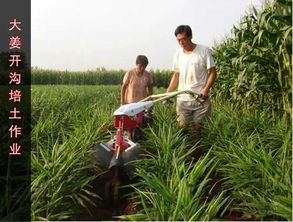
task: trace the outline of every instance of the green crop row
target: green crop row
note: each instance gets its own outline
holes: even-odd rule
[[[133,184],[135,191],[132,195],[137,202],[138,213],[131,215],[125,215],[120,218],[131,220],[199,220],[226,219],[228,214],[237,212],[243,219],[260,220],[272,220],[291,219],[292,193],[291,127],[287,118],[272,118],[269,111],[261,111],[255,108],[249,111],[235,110],[229,103],[214,101],[213,114],[210,121],[204,125],[202,143],[205,154],[197,161],[192,161],[189,154],[198,149],[198,144],[194,144],[187,133],[179,128],[175,118],[175,105],[154,105],[154,125],[144,130],[145,138],[140,144],[150,155],[148,159],[138,162],[137,173],[141,179],[138,184]],[[59,86],[32,86],[32,93],[32,216],[32,220],[52,220],[77,219],[79,213],[98,203],[97,191],[92,189],[91,184],[94,179],[98,178],[101,171],[96,163],[92,161],[94,144],[99,141],[106,141],[110,138],[100,128],[103,124],[111,125],[113,118],[113,111],[119,107],[119,86]],[[215,194],[214,188],[218,183],[222,184]],[[165,90],[155,88],[155,94]],[[113,126],[109,130],[116,132]],[[215,179],[215,174],[220,176]]]
[[[137,162],[137,175],[141,178],[139,182],[133,185],[135,192],[132,196],[136,202],[137,208],[140,209],[136,214],[130,215],[124,215],[119,218],[134,221],[139,221],[143,220],[152,221],[207,221],[221,218],[224,214],[229,202],[228,198],[222,190],[213,197],[207,195],[212,187],[210,182],[212,173],[218,167],[218,160],[211,156],[210,152],[203,156],[196,162],[190,158],[191,154],[197,149],[198,145],[191,142],[188,135],[182,130],[174,119],[176,115],[174,106],[170,106],[157,105],[154,109],[154,123],[150,128],[145,130],[146,140],[142,142],[142,148],[149,152],[149,158]]]
[[[134,186],[135,190],[133,197],[140,211],[133,215],[125,215],[120,218],[131,220],[193,221],[230,219],[229,215],[241,215],[241,220],[292,220],[292,152],[291,148],[292,132],[289,121],[286,117],[279,119],[272,119],[269,112],[254,109],[250,111],[235,111],[229,103],[218,102],[214,101],[214,110],[210,121],[205,124],[200,141],[201,145],[192,143],[188,135],[182,131],[174,120],[175,114],[175,107],[165,107],[158,104],[154,109],[154,125],[149,129],[145,129],[146,139],[141,146],[150,152],[150,159],[138,162],[138,169],[137,174],[141,177],[141,181]],[[191,153],[201,148],[203,155],[197,162],[190,161]]]
[[[219,162],[217,170],[223,179],[223,187],[229,194],[230,198],[233,202],[231,210],[242,213],[244,218],[250,220],[292,220],[292,130],[290,122],[285,115],[280,118],[272,118],[269,112],[255,109],[249,111],[235,110],[229,103],[218,103],[214,109],[211,121],[205,124],[203,132],[203,143],[212,150],[212,154]]]
[[[96,142],[105,138],[105,133],[101,130],[100,126],[104,124],[110,124],[112,120],[111,114],[118,105],[118,98],[119,94],[118,87],[64,86],[32,86],[32,138],[31,165],[32,177],[31,175],[32,220],[65,220],[71,219],[79,213],[85,211],[89,206],[94,205],[97,198],[96,192],[91,186],[92,181],[102,172],[93,160],[94,150],[92,149]]]
[[[32,84],[41,85],[48,85],[46,84],[53,85],[61,84],[74,85],[122,85],[123,77],[126,71],[120,70],[105,70],[93,71],[81,72],[50,70],[32,69]],[[171,71],[150,70],[153,76],[154,86],[159,87],[167,87],[170,81],[172,73]]]

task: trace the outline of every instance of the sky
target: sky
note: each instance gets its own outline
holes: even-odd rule
[[[32,47],[31,56],[32,66],[45,69],[80,71],[93,70],[103,67],[107,69],[121,69],[128,70],[135,66],[136,55],[146,55],[150,61],[147,69],[171,69],[174,52],[179,48],[174,33],[176,27],[183,24],[191,26],[193,33],[193,42],[210,47],[214,45],[215,41],[220,42],[229,33],[233,26],[238,24],[241,18],[253,4],[259,9],[262,0],[32,0],[32,18],[31,22],[32,32],[31,41]]]

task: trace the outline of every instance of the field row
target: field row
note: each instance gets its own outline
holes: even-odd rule
[[[198,220],[227,219],[230,215],[241,215],[243,219],[259,220],[284,219],[290,220],[292,212],[291,172],[292,166],[290,123],[286,117],[273,120],[267,112],[260,112],[256,109],[248,111],[236,111],[227,103],[214,102],[213,114],[209,123],[204,125],[203,136],[200,144],[194,144],[188,134],[180,129],[175,119],[175,105],[158,105],[154,107],[154,125],[144,130],[146,138],[140,147],[152,153],[151,158],[138,162],[137,173],[141,179],[139,183],[134,185],[135,191],[132,195],[136,201],[138,210],[135,214],[120,216],[125,219],[142,220]],[[109,140],[109,135],[100,130],[101,125],[111,125],[113,118],[113,111],[119,107],[119,86],[32,86],[32,120],[33,124],[32,139],[32,220],[52,220],[77,219],[79,214],[98,202],[97,192],[90,187],[91,182],[100,176],[101,170],[93,160],[93,147],[96,142]],[[191,155],[201,149],[202,156],[198,161],[192,161]],[[114,132],[113,125],[109,129]]]
[[[111,70],[95,71],[77,72],[73,72],[53,70],[43,70],[39,69],[35,70],[33,68],[32,73],[32,84],[41,85],[57,85],[61,84],[74,85],[122,85],[123,76],[127,72],[123,70]],[[172,72],[170,71],[150,70],[153,76],[154,86],[159,87],[167,87],[171,78]]]

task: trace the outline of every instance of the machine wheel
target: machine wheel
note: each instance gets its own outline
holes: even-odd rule
[[[103,198],[107,205],[110,205],[117,206],[119,202],[119,194],[120,186],[121,182],[119,176],[119,167],[115,167],[112,167],[108,173],[109,177],[110,177],[108,181],[105,183],[104,190],[104,198]]]

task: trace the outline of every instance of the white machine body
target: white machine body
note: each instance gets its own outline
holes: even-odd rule
[[[154,102],[152,101],[146,101],[144,102],[139,102],[135,103],[127,104],[121,106],[114,112],[114,116],[121,115],[133,116],[153,106],[154,104]]]

